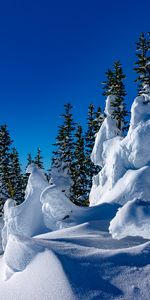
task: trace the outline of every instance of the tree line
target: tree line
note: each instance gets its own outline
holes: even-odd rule
[[[94,144],[96,134],[102,125],[105,115],[100,106],[96,110],[93,104],[90,104],[88,108],[87,123],[87,129],[84,133],[82,126],[74,121],[71,103],[64,104],[64,112],[62,116],[62,124],[58,128],[58,132],[52,155],[52,161],[50,170],[46,174],[51,183],[55,183],[54,174],[59,174],[58,178],[66,177],[70,184],[69,189],[69,196],[72,201],[79,205],[88,205],[88,198],[92,183],[92,178],[100,169],[91,162],[90,157]],[[13,147],[13,143],[10,136],[9,131],[6,125],[1,125],[0,128],[0,213],[2,216],[3,206],[7,198],[13,198],[16,202],[16,204],[20,204],[24,198],[24,193],[28,178],[28,176],[22,172],[20,164],[19,157],[17,150]],[[112,68],[107,70],[105,75],[105,79],[103,83],[103,95],[106,96],[113,95],[111,104],[112,110],[112,118],[116,120],[116,125],[119,130],[120,134],[125,135],[128,128],[128,113],[125,100],[127,94],[124,83],[126,76],[123,71],[122,65],[120,61],[114,61]],[[141,33],[136,44],[136,55],[137,59],[134,65],[134,69],[137,73],[137,77],[135,80],[138,84],[138,92],[139,96],[145,90],[145,86],[150,86],[150,33]],[[27,158],[27,166],[32,162],[36,163],[39,167],[44,169],[42,156],[40,148],[38,148],[36,157],[33,160],[30,153]]]

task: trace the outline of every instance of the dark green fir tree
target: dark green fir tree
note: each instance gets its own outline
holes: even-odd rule
[[[136,51],[137,61],[135,62],[135,66],[134,70],[137,72],[138,76],[135,81],[138,82],[138,90],[140,95],[143,91],[145,91],[144,87],[148,85],[150,88],[150,35],[149,33],[145,34],[142,32],[140,35],[138,40],[136,44]]]
[[[80,205],[87,205],[88,194],[87,191],[87,185],[86,166],[86,158],[84,150],[84,140],[83,131],[81,125],[78,125],[75,134],[75,139],[74,160],[72,176],[73,180],[73,185],[71,191],[71,199],[75,204]]]
[[[38,146],[37,153],[36,157],[35,155],[34,163],[38,165],[39,168],[44,169],[42,158],[43,160],[43,158],[41,154],[41,150]]]
[[[12,141],[10,137],[10,135],[6,125],[1,125],[0,128],[0,215],[2,215],[2,212],[4,204],[7,199],[11,197],[13,191],[13,187],[11,182],[10,173],[11,168],[10,157],[10,152]]]
[[[92,180],[93,176],[97,174],[100,170],[100,168],[99,167],[94,165],[91,160],[91,154],[94,146],[95,140],[95,136],[96,134],[99,130],[104,120],[104,116],[102,112],[101,113],[101,108],[99,107],[96,112],[93,104],[90,104],[88,109],[87,126],[87,130],[85,134],[85,145],[86,163],[86,167],[87,185],[87,191],[89,194],[92,184]]]
[[[53,184],[54,180],[54,176],[56,179],[56,174],[62,178],[64,176],[66,179],[68,175],[68,184],[70,181],[70,185],[69,189],[71,190],[72,181],[71,181],[73,169],[74,151],[74,136],[75,124],[73,120],[72,109],[72,105],[69,103],[64,105],[64,109],[65,111],[63,115],[61,115],[61,116],[63,120],[62,124],[58,128],[58,133],[56,138],[55,149],[53,152],[52,162],[51,167],[50,176],[52,179],[51,181]]]
[[[120,133],[125,134],[128,129],[128,123],[127,119],[128,113],[125,100],[126,92],[124,83],[124,79],[126,78],[125,74],[123,72],[122,66],[120,62],[121,61],[115,61],[113,65],[113,70],[108,70],[106,73],[106,81],[102,83],[104,84],[104,88],[103,86],[104,91],[103,95],[108,96],[112,96],[111,106],[112,108],[112,118],[116,120],[116,125],[120,132]]]
[[[15,200],[17,204],[19,204],[23,202],[24,198],[24,183],[23,176],[21,170],[18,153],[16,149],[17,148],[13,148],[11,153],[10,156],[10,176],[12,187],[11,197]]]

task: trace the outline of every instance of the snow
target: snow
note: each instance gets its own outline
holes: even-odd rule
[[[41,200],[42,206],[42,211],[44,216],[44,220],[45,224],[49,229],[54,230],[61,228],[63,225],[63,220],[67,219],[71,214],[72,213],[73,205],[71,202],[60,189],[55,185],[53,185],[48,187],[42,192],[40,200]]]
[[[149,299],[150,255],[150,197],[150,94],[147,87],[144,93],[135,99],[131,109],[131,119],[130,126],[127,136],[123,137],[116,127],[115,121],[111,117],[111,107],[112,95],[106,99],[106,118],[97,135],[92,155],[92,161],[103,168],[94,178],[90,198],[90,208],[78,207],[69,200],[70,181],[67,173],[60,176],[54,171],[49,185],[44,174],[36,165],[32,164],[28,167],[29,178],[24,202],[16,207],[13,199],[7,199],[4,208],[4,226],[2,232],[2,243],[4,254],[0,256],[0,300],[25,300],[29,299],[38,300],[80,300],[109,300]],[[3,227],[3,220],[1,219],[0,226]]]
[[[131,108],[131,118],[130,127],[127,136],[124,138],[120,136],[104,138],[103,133],[105,125],[104,122],[97,135],[92,155],[93,162],[102,166],[102,170],[93,179],[93,183],[90,195],[90,204],[91,206],[106,202],[112,202],[114,201],[122,205],[131,200],[139,198],[149,201],[150,187],[149,177],[150,167],[150,94],[143,93],[141,96],[136,97]],[[106,124],[108,121],[108,109],[106,109],[107,116],[106,119]],[[110,100],[108,96],[106,103],[106,107],[108,106],[107,102]]]
[[[129,235],[132,236],[141,236],[147,239],[150,239],[150,202],[144,201],[140,199],[134,199],[136,200],[129,201],[121,208],[118,211],[116,215],[112,220],[110,224],[109,230],[112,235],[113,238],[117,239],[121,239]]]
[[[89,221],[89,222],[69,228],[39,235],[33,239],[27,237],[23,239],[19,237],[10,236],[6,249],[6,254],[0,259],[0,292],[1,300],[12,299],[22,300],[33,299],[39,300],[43,299],[58,300],[62,299],[69,300],[88,299],[86,300],[99,299],[120,299],[124,300],[131,299],[149,299],[149,291],[148,287],[149,283],[150,261],[150,243],[140,238],[128,238],[118,241],[112,239],[108,232],[101,230],[101,221]],[[9,269],[5,268],[9,266]]]
[[[40,201],[40,197],[41,193],[48,185],[48,183],[42,171],[35,164],[31,164],[27,169],[27,173],[30,173],[28,184],[26,189],[25,198],[24,202],[18,206],[15,206],[15,202],[13,199],[9,199],[5,202],[4,209],[4,226],[2,230],[2,242],[3,250],[5,250],[8,238],[10,234],[13,234],[27,236],[32,236],[40,232],[44,231],[46,227],[44,223],[42,211],[42,205]]]
[[[70,189],[73,183],[72,179],[71,178],[67,164],[68,163],[62,162],[61,163],[55,159],[55,163],[53,165],[52,163],[52,168],[50,174],[51,174],[50,183],[51,184],[57,186],[57,190],[58,189],[62,192],[68,197],[70,196]]]
[[[116,123],[114,119],[111,116],[112,109],[111,107],[111,103],[114,99],[114,96],[108,96],[106,100],[106,102],[105,113],[107,117],[105,119],[99,131],[96,136],[95,144],[91,155],[91,159],[94,164],[102,167],[104,165],[103,156],[105,151],[104,148],[105,142],[111,139],[112,139],[118,135],[122,135],[116,126]]]

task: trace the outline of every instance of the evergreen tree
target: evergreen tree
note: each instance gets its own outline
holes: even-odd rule
[[[104,85],[103,88],[103,95],[105,96],[114,95],[115,82],[115,78],[114,73],[111,69],[108,69],[105,74],[106,78],[106,80],[101,83]]]
[[[97,133],[99,130],[105,118],[104,113],[102,111],[100,105],[97,109],[97,111],[95,113],[95,117],[93,123],[95,133]]]
[[[33,162],[32,157],[30,152],[27,157],[27,164],[26,168]]]
[[[73,185],[71,191],[71,200],[75,203],[79,205],[86,205],[87,201],[87,187],[86,168],[86,159],[84,149],[84,140],[83,131],[81,125],[78,125],[77,128],[75,135],[76,141],[75,141],[74,160],[72,176],[73,180]]]
[[[10,179],[12,187],[12,188],[10,196],[11,197],[15,200],[16,200],[17,204],[19,204],[23,202],[24,198],[24,187],[23,176],[21,171],[21,167],[20,166],[18,153],[16,149],[14,147],[10,155]]]
[[[74,146],[74,139],[73,135],[75,127],[75,123],[73,122],[72,109],[72,105],[69,103],[64,105],[65,112],[64,113],[61,117],[63,118],[63,123],[62,125],[58,127],[58,134],[56,138],[56,142],[54,145],[56,150],[53,151],[51,170],[56,168],[58,172],[63,176],[63,172],[65,177],[67,171],[68,176],[72,177],[73,166]]]
[[[95,136],[96,134],[99,130],[104,120],[104,116],[101,111],[101,110],[100,106],[95,113],[94,105],[92,104],[90,104],[88,109],[87,126],[87,130],[85,134],[85,138],[86,144],[85,143],[86,162],[86,166],[87,184],[87,191],[89,194],[92,184],[92,180],[93,176],[97,174],[100,170],[100,168],[99,167],[94,165],[91,160],[90,157],[94,146],[95,140]]]
[[[39,168],[44,169],[42,158],[43,158],[41,155],[41,150],[38,146],[37,153],[37,154],[34,160],[35,164],[37,164]],[[32,160],[31,157],[30,159]]]
[[[109,96],[114,96],[111,103],[112,109],[112,116],[116,121],[117,128],[122,132],[122,133],[127,131],[128,127],[128,123],[126,120],[127,115],[128,117],[128,112],[126,106],[125,99],[126,93],[124,83],[125,75],[123,72],[122,66],[119,60],[113,63],[113,70],[108,70],[106,73],[106,80],[107,81],[103,82],[104,86],[104,91],[103,95]]]
[[[25,192],[26,188],[28,182],[29,176],[30,175],[26,173],[26,171],[28,167],[33,161],[31,154],[32,153],[28,153],[27,158],[27,163],[25,169],[25,173],[23,175],[23,189]]]
[[[11,138],[10,137],[9,132],[6,125],[1,125],[0,128],[0,215],[2,215],[3,206],[7,198],[9,198],[11,195],[13,188],[10,177],[10,167],[11,169],[10,160],[10,149],[12,142]]]
[[[138,76],[135,81],[139,83],[138,87],[139,93],[139,95],[142,91],[145,85],[146,85],[150,86],[150,37],[149,32],[147,35],[142,32],[139,37],[139,39],[137,43],[136,44],[137,47],[136,50],[137,61],[135,62],[135,66],[134,70],[137,72]]]

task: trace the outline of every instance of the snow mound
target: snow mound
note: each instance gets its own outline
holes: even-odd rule
[[[117,239],[121,239],[127,236],[140,236],[146,239],[150,239],[150,202],[147,202],[140,199],[129,201],[123,206],[123,207],[119,209],[116,215],[110,223],[109,231],[112,235],[113,238]]]
[[[150,177],[146,178],[146,172],[149,177],[150,159],[150,94],[143,94],[135,98],[131,110],[131,118],[130,127],[127,135],[124,139],[115,128],[115,123],[112,132],[111,131],[111,122],[115,121],[111,117],[109,107],[111,101],[111,97],[108,97],[106,101],[106,118],[96,137],[95,143],[91,158],[94,163],[100,165],[102,169],[93,179],[92,188],[90,194],[90,204],[91,206],[106,202],[112,202],[114,201],[122,205],[131,200],[139,198],[149,201],[150,189]],[[110,136],[107,132],[107,129],[110,124],[109,130],[111,133]],[[142,176],[140,181],[139,174]]]
[[[42,211],[44,215],[44,221],[47,227],[52,230],[58,229],[63,227],[63,223],[65,223],[64,221],[69,218],[71,214],[73,209],[73,205],[70,200],[66,197],[64,193],[60,191],[58,187],[55,185],[47,187],[43,192],[42,192],[40,200],[42,204]]]
[[[18,272],[23,271],[30,262],[34,258],[37,253],[44,251],[44,248],[36,243],[35,243],[33,239],[24,237],[22,236],[14,235],[10,234],[8,240],[6,248],[4,255],[4,279],[6,280],[10,278],[14,273]]]
[[[46,230],[43,218],[42,209],[42,205],[40,201],[40,196],[42,191],[49,185],[43,173],[35,164],[31,164],[27,169],[27,173],[31,173],[28,182],[25,194],[25,199],[23,203],[15,207],[15,202],[13,199],[9,199],[5,202],[4,209],[4,226],[2,232],[2,240],[3,250],[5,250],[9,234],[20,235],[30,237]]]

